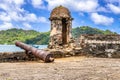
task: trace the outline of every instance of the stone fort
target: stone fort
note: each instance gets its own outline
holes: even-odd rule
[[[51,13],[49,20],[51,21],[51,25],[50,40],[49,47],[54,48],[57,46],[62,46],[67,44],[71,41],[72,37],[71,32],[72,26],[72,22],[73,18],[71,16],[70,11],[66,8],[62,6],[57,6],[59,7],[54,8]]]
[[[52,11],[50,15],[49,21],[50,19],[51,23],[50,38],[50,40],[48,48],[51,49],[63,49],[67,48],[71,49],[68,51],[72,51],[76,52],[78,48],[80,52],[88,53],[97,55],[102,54],[107,55],[105,56],[111,57],[112,54],[119,54],[120,52],[120,35],[109,35],[93,34],[84,34],[80,35],[80,37],[76,39],[73,39],[71,29],[72,31],[72,21],[73,19],[70,12],[67,8],[60,5],[60,6],[55,7]]]

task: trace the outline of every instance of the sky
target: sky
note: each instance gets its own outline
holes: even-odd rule
[[[49,19],[51,11],[56,7],[61,5],[64,6],[70,10],[71,14],[71,15],[74,19],[72,23],[72,26],[73,28],[81,26],[89,26],[95,28],[97,28],[103,30],[110,30],[114,32],[116,32],[120,34],[120,0],[0,0],[0,30],[5,30],[13,28],[15,28],[27,30],[35,30],[41,32],[45,32],[50,30],[50,23]]]

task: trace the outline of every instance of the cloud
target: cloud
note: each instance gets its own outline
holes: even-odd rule
[[[10,23],[5,22],[1,25],[0,26],[0,30],[4,30],[14,28],[12,24]]]
[[[7,0],[12,2],[13,1],[16,5],[20,5],[20,6],[24,4],[24,0]]]
[[[24,5],[23,0],[22,1],[21,3],[20,0],[13,0],[14,2],[14,3],[13,5],[12,0],[10,0],[9,0],[9,4],[5,2],[1,3],[0,4],[4,5],[2,6],[4,7],[0,7],[0,9],[4,10],[0,12],[0,17],[2,18],[6,18],[6,21],[10,21],[10,20],[17,21],[22,21],[35,22],[38,20],[38,16],[35,15],[37,14],[31,13],[30,13],[22,8],[21,7],[23,3]],[[5,21],[4,19],[0,19],[1,21]],[[18,1],[20,2],[17,2]]]
[[[115,20],[111,17],[107,17],[103,15],[101,15],[97,13],[92,13],[91,16],[92,21],[96,24],[107,25],[105,26],[112,24],[114,21]]]
[[[38,20],[43,23],[48,23],[48,20],[44,17],[39,17]]]
[[[12,24],[13,20],[15,20],[15,18],[20,19],[18,17],[18,13],[21,13],[25,10],[21,9],[21,7],[24,3],[24,0],[0,0],[0,23],[1,21],[0,26],[1,27],[0,30],[4,29],[2,30],[7,29],[13,28],[13,26],[16,26]]]
[[[3,21],[7,22],[11,21],[11,20],[10,16],[6,13],[5,12],[1,12],[0,15],[0,20]]]
[[[8,11],[19,8],[20,7],[24,4],[24,0],[0,0],[0,8],[6,11]]]
[[[30,14],[26,14],[23,18],[23,21],[33,22],[37,21],[37,16],[33,13],[28,13]]]
[[[23,23],[23,25],[25,28],[26,29],[31,29],[33,27],[28,23]]]
[[[46,0],[48,3],[48,9],[51,10],[55,7],[61,5],[65,6],[75,11],[89,12],[94,12],[99,5],[98,2],[98,0]]]
[[[104,0],[108,3],[119,3],[120,5],[120,0]]]
[[[9,24],[8,23],[14,26],[16,26],[11,22],[18,23],[18,25],[21,24],[23,25],[27,27],[25,28],[31,27],[31,25],[27,23],[48,23],[47,19],[46,18],[42,16],[38,16],[34,13],[28,11],[21,7],[25,4],[26,4],[25,0],[0,0],[0,23],[1,21],[0,25],[3,25],[1,26],[5,25]],[[37,6],[38,5],[40,7],[39,5],[42,5],[42,0],[33,0],[33,4]],[[19,26],[23,27],[21,25]],[[7,27],[5,28],[10,28],[8,27]]]
[[[108,4],[107,6],[109,7],[112,12],[116,14],[120,14],[120,6],[116,6],[112,4]]]
[[[111,12],[106,8],[107,7],[99,6],[96,11],[99,12],[108,12],[106,13]]]
[[[36,8],[44,9],[45,8],[43,0],[31,0],[33,6]]]

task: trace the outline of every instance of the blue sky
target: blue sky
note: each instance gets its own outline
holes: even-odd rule
[[[0,0],[0,30],[4,30],[14,28],[21,28],[27,30],[35,30],[41,32],[45,32],[50,30],[50,22],[48,18],[50,17],[51,10],[57,6],[62,5],[68,8],[71,12],[71,14],[74,19],[72,23],[73,24],[72,27],[74,28],[80,26],[90,26],[94,28],[98,28],[104,30],[108,29],[114,32],[120,33],[120,0]]]

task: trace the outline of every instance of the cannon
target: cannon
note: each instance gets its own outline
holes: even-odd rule
[[[46,51],[38,49],[26,44],[19,41],[17,41],[16,40],[15,45],[23,49],[27,52],[31,53],[37,57],[45,62],[53,62],[54,60],[53,54],[50,53]]]

